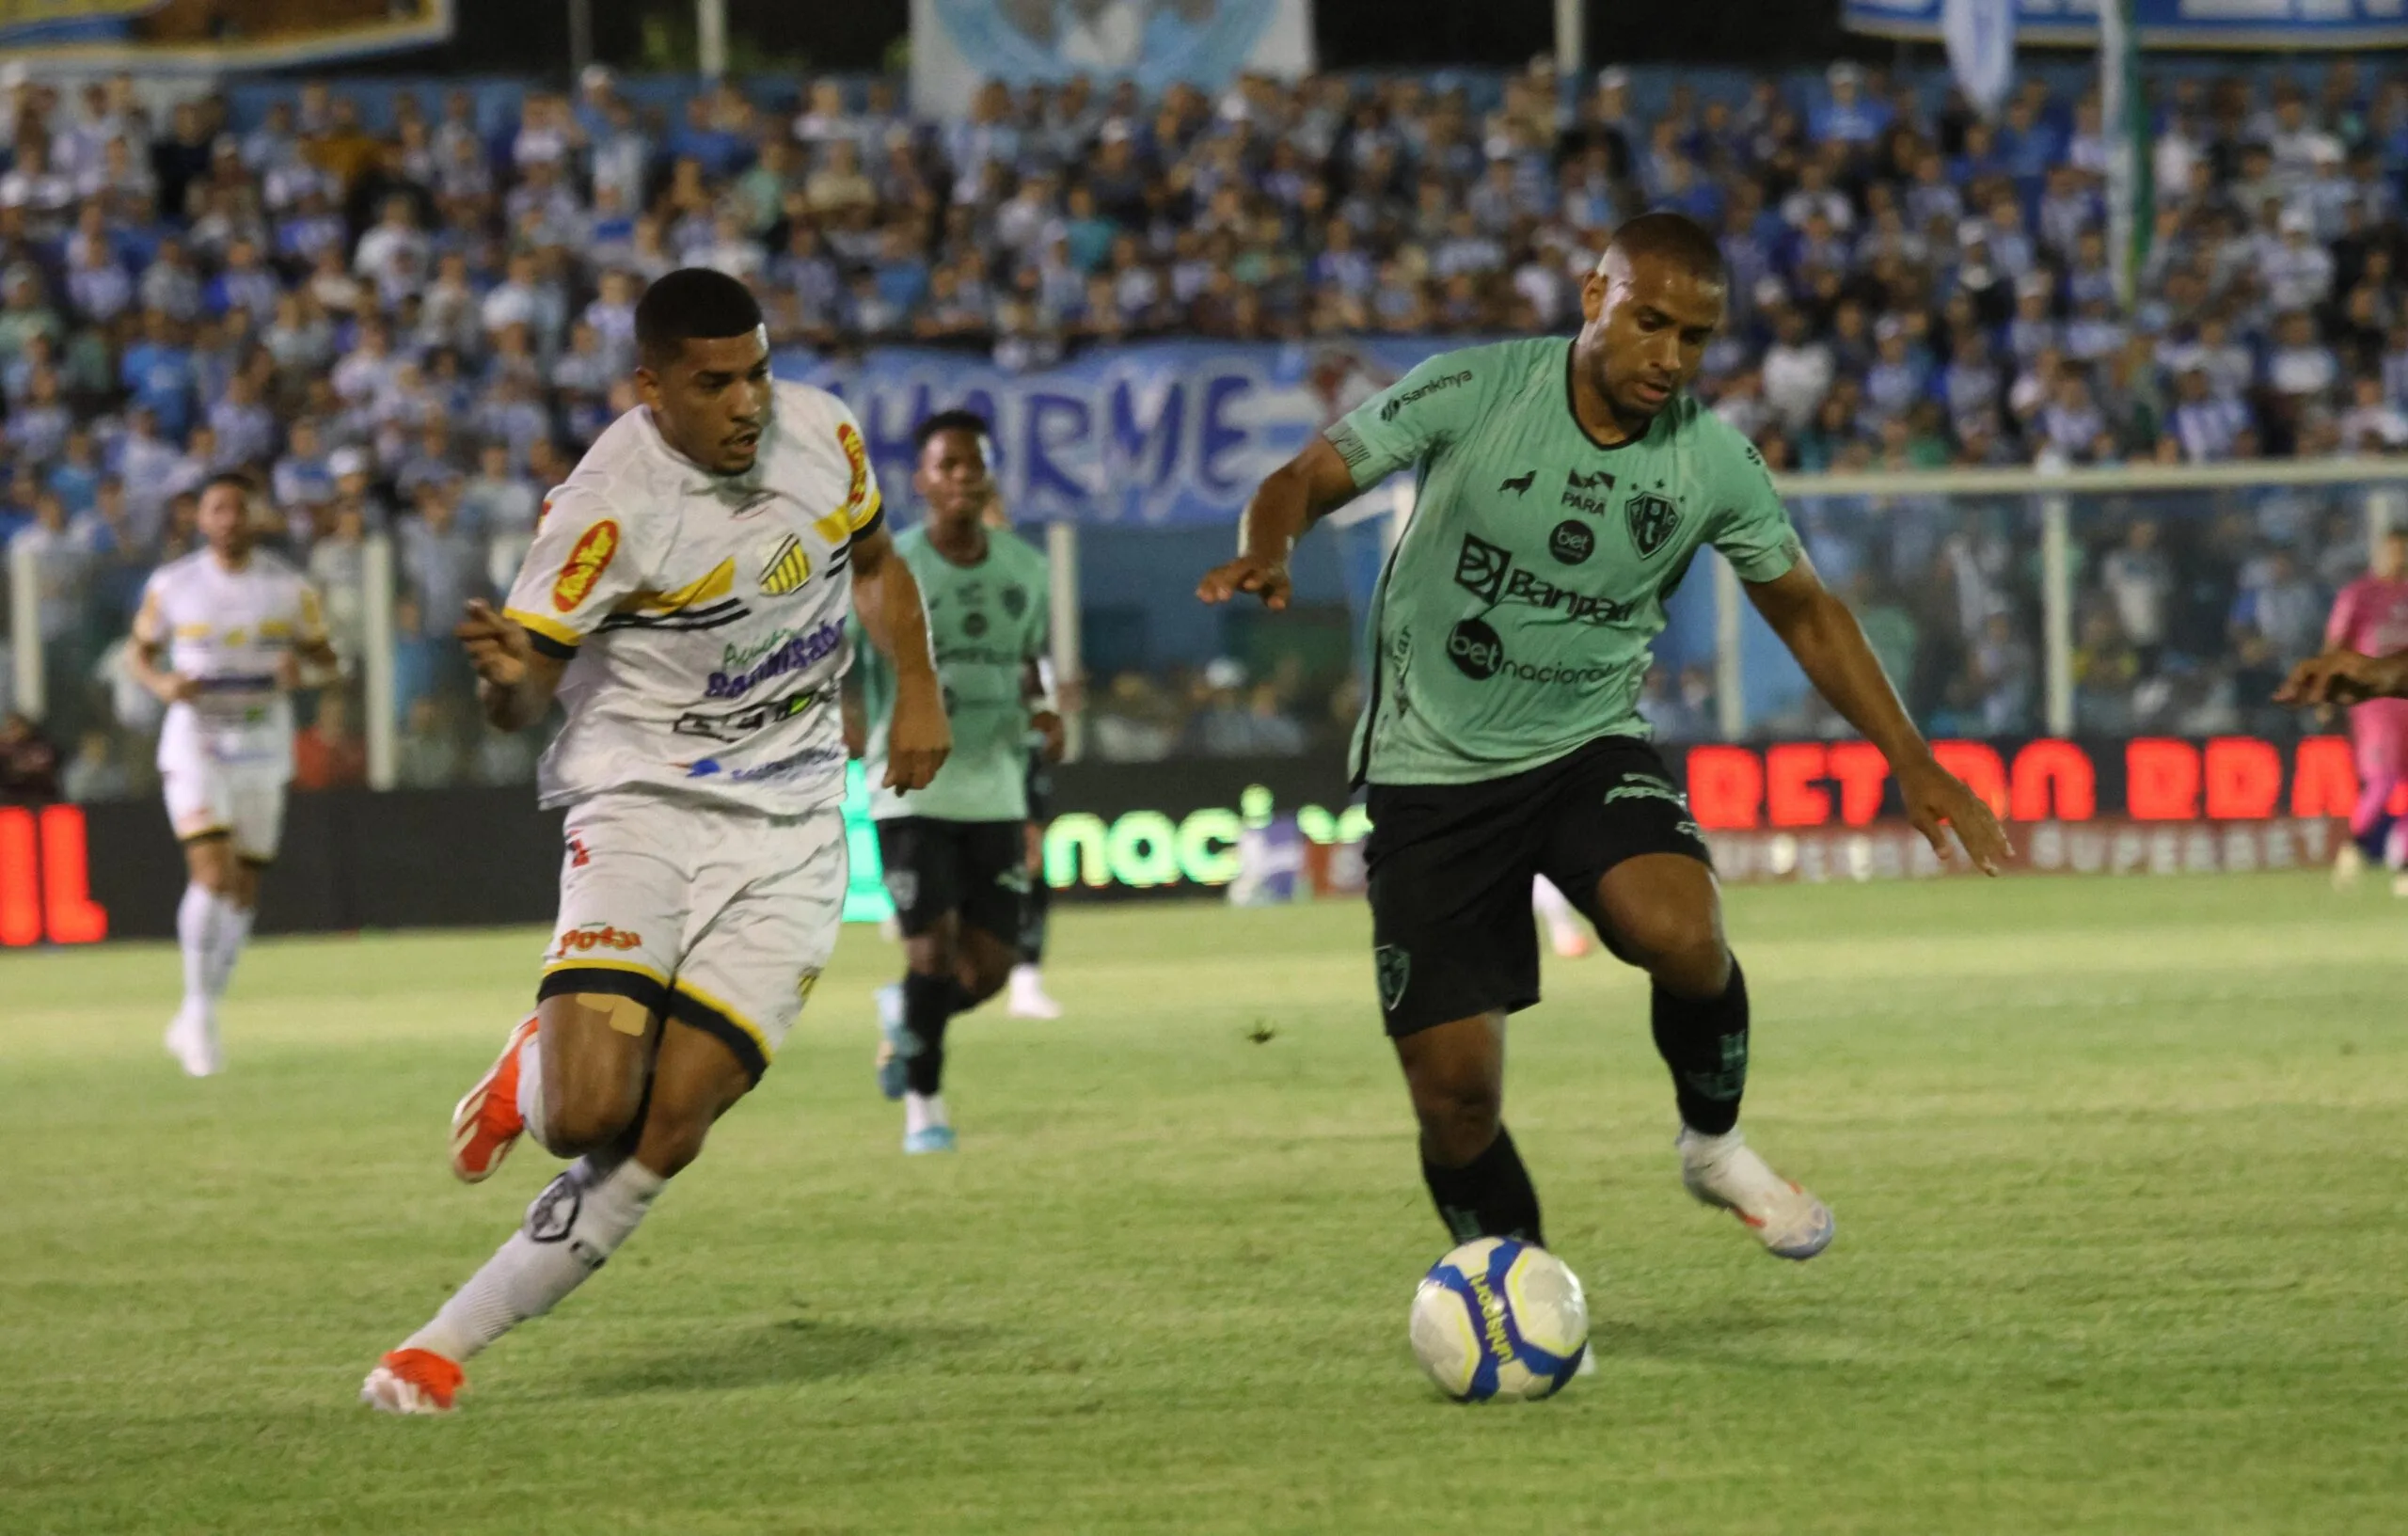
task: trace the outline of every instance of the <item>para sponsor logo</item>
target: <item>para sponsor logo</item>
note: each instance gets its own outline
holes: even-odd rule
[[[556,578],[550,596],[554,609],[562,613],[571,612],[579,605],[610,565],[620,544],[620,529],[614,519],[604,518],[589,528],[573,547]]]
[[[1403,407],[1434,393],[1469,384],[1474,375],[1467,370],[1451,374],[1438,375],[1412,389],[1392,397],[1382,407],[1378,415],[1383,422],[1392,421]]]
[[[1615,476],[1610,472],[1603,469],[1586,473],[1569,470],[1560,504],[1592,515],[1604,516],[1609,512],[1607,496],[1615,486]]]

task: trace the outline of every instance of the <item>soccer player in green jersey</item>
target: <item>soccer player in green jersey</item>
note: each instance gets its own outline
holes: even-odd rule
[[[1292,544],[1316,520],[1402,467],[1415,467],[1419,495],[1373,597],[1371,685],[1350,766],[1374,823],[1367,851],[1378,996],[1418,1117],[1424,1176],[1442,1218],[1459,1241],[1490,1234],[1544,1243],[1537,1196],[1500,1116],[1506,1018],[1539,998],[1530,877],[1544,873],[1578,904],[1615,954],[1651,974],[1653,1036],[1673,1079],[1684,1183],[1699,1200],[1733,1211],[1772,1254],[1803,1260],[1829,1244],[1831,1212],[1748,1148],[1736,1125],[1750,1041],[1747,983],[1727,944],[1706,844],[1634,708],[1666,602],[1703,545],[1719,550],[1816,689],[1885,754],[1907,815],[1945,858],[1949,830],[1986,872],[2009,849],[1988,807],[1939,765],[1901,705],[1848,609],[1821,585],[1751,444],[1685,392],[1725,313],[1726,272],[1713,238],[1687,217],[1657,212],[1624,224],[1583,286],[1580,334],[1454,351],[1428,360],[1350,414],[1262,483],[1245,511],[1239,556],[1204,576],[1198,596],[1215,604],[1245,592],[1284,608]]]
[[[1029,879],[1024,842],[1029,734],[1039,733],[1049,754],[1058,758],[1063,738],[1060,717],[1040,696],[1038,662],[1047,654],[1049,576],[1042,554],[1007,529],[989,529],[980,515],[990,495],[985,451],[987,425],[976,415],[956,411],[930,416],[914,433],[919,456],[912,483],[927,511],[923,524],[895,537],[895,549],[920,583],[955,751],[929,784],[908,797],[874,789],[871,803],[886,887],[895,905],[906,954],[905,978],[879,994],[884,1045],[878,1071],[882,1091],[905,1102],[907,1153],[950,1151],[957,1143],[941,1093],[947,1024],[1003,988],[1018,958]],[[847,715],[869,721],[864,754],[871,784],[882,778],[894,674],[872,647],[861,646]]]

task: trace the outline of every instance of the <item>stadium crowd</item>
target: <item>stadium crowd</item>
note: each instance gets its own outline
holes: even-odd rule
[[[475,729],[448,624],[463,599],[507,584],[547,484],[628,404],[633,300],[646,279],[681,263],[719,266],[757,287],[778,344],[843,349],[902,341],[973,349],[1011,369],[1039,368],[1077,348],[1161,334],[1313,341],[1373,333],[1458,338],[1572,328],[1580,277],[1620,218],[1676,207],[1720,231],[1732,273],[1732,324],[1711,350],[1700,391],[1782,467],[1844,469],[2161,459],[2196,462],[2408,449],[2408,330],[2400,199],[2408,163],[2408,77],[2374,79],[2345,56],[2310,90],[2270,71],[2158,83],[2153,238],[2128,306],[2110,268],[2099,103],[2028,78],[1994,123],[1934,84],[1846,64],[1719,97],[1677,81],[1643,112],[1626,71],[1560,82],[1547,65],[1473,87],[1416,78],[1245,81],[1216,100],[1192,88],[987,87],[954,122],[910,118],[885,80],[750,92],[732,83],[644,105],[599,69],[566,92],[528,89],[500,116],[469,88],[391,91],[389,121],[326,82],[301,83],[241,121],[225,95],[196,95],[154,115],[124,76],[66,88],[0,75],[0,538],[30,550],[62,777],[106,793],[136,782],[146,703],[108,664],[149,568],[191,547],[195,487],[214,469],[252,471],[278,544],[323,583],[341,651],[360,654],[366,536],[392,535],[403,783],[515,782],[532,771],[528,745]],[[2313,645],[2323,603],[2363,557],[2363,528],[2331,497],[2239,493],[2083,508],[2078,674],[2083,729],[2204,730],[2247,716],[2259,675]],[[1917,708],[1939,728],[2004,734],[2037,727],[2036,527],[2027,504],[1819,499],[1799,505],[1817,560],[1865,606]],[[1345,701],[1196,670],[1097,686],[1098,741],[1130,752],[1301,750],[1335,728]],[[357,779],[357,691],[321,709],[304,744],[304,783]],[[1677,657],[1649,692],[1672,735],[1711,733],[1711,670]],[[1762,729],[1827,728],[1804,705]]]

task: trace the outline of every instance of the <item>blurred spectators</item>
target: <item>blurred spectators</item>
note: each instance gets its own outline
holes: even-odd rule
[[[1653,207],[1677,208],[1717,229],[1733,275],[1729,333],[1710,348],[1699,392],[1782,470],[2237,459],[2408,450],[2408,295],[2400,180],[2408,170],[2408,74],[2333,60],[2313,93],[2271,68],[2152,81],[2158,216],[2129,303],[2110,272],[2099,103],[2030,71],[1998,123],[1983,123],[1938,76],[1856,67],[1763,78],[1726,97],[1670,75],[1559,80],[1545,64],[1508,78],[1243,80],[1226,93],[990,84],[950,123],[904,116],[891,82],[715,87],[687,100],[640,103],[594,70],[570,93],[292,87],[237,121],[226,96],[198,93],[155,112],[104,88],[102,112],[39,77],[16,88],[0,181],[0,536],[26,541],[61,739],[112,722],[100,664],[150,566],[191,548],[191,492],[214,469],[247,469],[266,492],[277,544],[323,582],[339,651],[359,657],[368,534],[394,537],[404,638],[395,690],[419,772],[515,779],[515,750],[482,746],[448,636],[460,602],[505,588],[549,486],[630,397],[633,308],[642,283],[679,262],[709,263],[754,285],[777,344],[842,349],[905,339],[1037,369],[1087,346],[1164,334],[1300,341],[1373,333],[1463,338],[1570,328],[1581,280],[1615,222]],[[2081,508],[2078,684],[2084,718],[2217,719],[2237,666],[2277,665],[2315,641],[2309,614],[2357,567],[2361,529],[2242,493]],[[1807,542],[1857,600],[1916,708],[1972,729],[2028,728],[2037,712],[2030,518],[1891,497],[1834,502]],[[1178,751],[1289,752],[1329,733],[1329,681],[1211,685],[1126,673],[1099,693],[1090,736],[1100,754],[1141,761]],[[1649,683],[1648,704],[1669,736],[1712,732],[1712,673],[1685,668]]]

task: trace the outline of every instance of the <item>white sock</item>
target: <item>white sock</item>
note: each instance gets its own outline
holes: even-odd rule
[[[211,926],[205,981],[208,998],[213,1002],[224,996],[240,953],[250,933],[256,909],[238,907],[224,896],[212,896],[217,908],[214,923]]]
[[[196,880],[188,883],[178,908],[177,927],[183,965],[185,1006],[195,1007],[205,1006],[213,999],[208,985],[211,958],[216,944],[215,932],[221,905],[214,894]]]
[[[544,1315],[604,1263],[638,1225],[667,1180],[630,1159],[608,1168],[588,1157],[563,1171],[530,1206],[523,1225],[443,1306],[432,1321],[404,1342],[403,1349],[425,1349],[462,1364],[523,1321]]]
[[[1544,876],[1534,877],[1532,891],[1532,905],[1552,927],[1560,929],[1572,924],[1575,914],[1571,904],[1561,891]]]
[[[1708,1164],[1718,1162],[1745,1145],[1743,1132],[1735,1126],[1729,1132],[1717,1135],[1711,1135],[1685,1126],[1679,1141],[1685,1163]]]
[[[915,1133],[932,1127],[948,1126],[949,1122],[942,1094],[925,1096],[907,1090],[904,1098],[907,1133]]]
[[[547,1150],[551,1149],[547,1138],[539,1050],[541,1026],[520,1048],[516,1094],[516,1105],[529,1136]]]
[[[1023,962],[1015,964],[1009,974],[1009,984],[1012,990],[1016,992],[1026,990],[1031,991],[1041,990],[1041,970],[1037,964]]]

